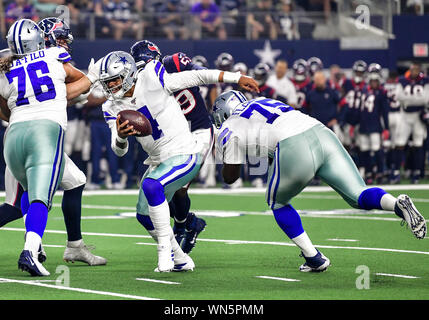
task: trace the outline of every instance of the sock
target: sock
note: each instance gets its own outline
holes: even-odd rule
[[[380,201],[380,205],[383,210],[390,211],[394,211],[395,206],[397,199],[392,195],[388,193],[385,193],[382,197]]]
[[[385,171],[385,155],[383,151],[384,150],[380,150],[375,152],[375,161],[377,168],[377,173],[381,176]]]
[[[359,163],[361,168],[362,166],[365,170],[365,174],[369,174],[367,173],[371,172],[370,167],[370,155],[369,151],[367,152],[359,152]]]
[[[171,244],[173,253],[174,253],[174,259],[182,259],[186,257],[186,255],[183,251],[179,245],[176,240],[173,232],[171,232],[170,239]]]
[[[37,253],[39,249],[41,243],[41,239],[40,235],[36,233],[31,231],[27,231],[25,239],[27,239],[25,241],[24,250],[28,250],[34,253]]]
[[[381,204],[381,200],[382,198],[386,193],[387,192],[380,188],[375,187],[373,188],[369,188],[363,191],[360,195],[358,200],[358,204],[361,209],[369,210],[376,209],[382,209]]]
[[[317,250],[312,243],[305,231],[298,236],[291,239],[301,250],[304,256],[307,257],[313,257],[317,255]]]
[[[81,215],[82,193],[85,185],[83,185],[76,188],[69,190],[65,190],[63,195],[62,202],[62,209],[68,237],[68,241],[76,241],[82,239],[81,228]]]
[[[395,149],[393,152],[393,168],[392,168],[395,174],[398,172],[398,175],[401,168],[404,156],[405,153],[403,149]]]
[[[304,231],[300,217],[297,211],[289,204],[281,208],[272,210],[277,223],[280,227],[290,239],[294,238],[303,233]]]
[[[20,203],[21,205],[21,211],[23,216],[27,214],[29,209],[30,203],[29,205],[28,191],[24,191],[22,195]]]
[[[137,213],[136,216],[137,219],[141,225],[145,228],[155,241],[156,242],[158,242],[156,234],[155,229],[151,220],[149,216],[140,214]]]
[[[35,201],[30,206],[27,215],[26,224],[25,222],[27,232],[33,232],[37,234],[42,238],[44,231],[46,227],[48,215],[48,209],[45,204],[41,202]]]
[[[412,177],[414,179],[419,179],[422,165],[423,162],[424,164],[424,152],[422,147],[416,147],[412,148],[412,170],[413,168]]]
[[[178,228],[183,228],[188,216],[190,207],[190,199],[187,193],[187,191],[183,196],[175,194],[173,198],[173,200],[175,208],[175,216],[174,214],[175,226]]]
[[[171,229],[170,222],[170,216],[169,207],[164,194],[164,189],[160,182],[154,179],[146,178],[142,184],[142,188],[148,202],[149,214],[150,219],[155,229],[158,241],[158,244],[162,244],[159,242],[168,242],[170,245],[170,240],[169,238]]]
[[[1,227],[15,220],[22,218],[22,213],[20,209],[14,206],[5,203],[1,205],[0,206],[0,227]]]
[[[78,239],[80,240],[67,241],[67,247],[77,248],[80,247],[83,242],[83,239]]]

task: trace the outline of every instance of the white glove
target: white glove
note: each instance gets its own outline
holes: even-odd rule
[[[91,83],[94,83],[99,80],[101,63],[102,59],[99,59],[96,63],[92,57],[90,63],[88,67],[88,71],[87,76]]]

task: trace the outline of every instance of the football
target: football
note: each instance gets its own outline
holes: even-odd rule
[[[152,134],[152,129],[151,125],[149,121],[141,112],[134,110],[121,110],[118,115],[120,115],[119,122],[122,123],[126,121],[127,120],[129,121],[129,125],[133,126],[135,130],[139,132],[140,133],[135,135],[138,137],[142,137],[147,136]]]

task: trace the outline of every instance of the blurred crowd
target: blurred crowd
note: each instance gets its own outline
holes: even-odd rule
[[[351,12],[360,4],[371,6],[377,3],[373,0],[247,0],[131,0],[125,1],[115,0],[7,0],[1,2],[0,12],[4,12],[1,23],[2,34],[15,21],[20,18],[36,19],[63,13],[67,8],[70,14],[70,24],[76,38],[112,38],[116,39],[129,38],[140,39],[144,37],[176,39],[199,39],[215,38],[220,39],[239,38],[256,39],[263,38],[292,40],[302,38],[311,38],[315,25],[315,20],[329,20],[332,12],[337,12],[338,2],[344,3]],[[429,0],[401,0],[401,13],[420,15],[429,12]]]

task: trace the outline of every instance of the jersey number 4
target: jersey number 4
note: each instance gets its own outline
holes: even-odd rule
[[[160,128],[158,122],[153,118],[148,109],[147,106],[144,106],[137,110],[141,113],[148,119],[151,124],[152,130],[152,137],[155,141],[156,140],[163,136],[164,134]]]
[[[21,106],[29,104],[29,99],[25,97],[29,95],[27,95],[26,88],[27,88],[26,83],[27,79],[26,75],[27,73],[31,84],[37,101],[41,102],[52,99],[56,98],[56,93],[54,84],[52,80],[49,76],[45,75],[49,73],[48,64],[44,61],[39,61],[27,65],[26,69],[22,67],[14,69],[7,73],[6,74],[9,84],[13,82],[15,77],[17,80],[17,84],[18,94],[16,102],[16,106]],[[40,74],[46,76],[38,76],[38,71],[40,71]]]

